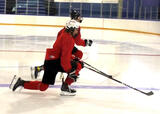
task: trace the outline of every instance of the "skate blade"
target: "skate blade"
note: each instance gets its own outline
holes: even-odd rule
[[[30,67],[31,73],[31,78],[34,79],[35,79],[34,72],[34,68],[32,67]]]
[[[75,96],[76,94],[77,93],[72,93],[61,91],[60,95],[63,96]]]
[[[14,84],[16,83],[18,79],[17,78],[15,74],[10,84],[9,89],[13,89]]]
[[[64,80],[64,76],[62,72],[60,75],[60,79],[59,77],[60,80]]]

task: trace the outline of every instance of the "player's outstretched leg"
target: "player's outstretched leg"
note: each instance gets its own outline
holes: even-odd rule
[[[75,89],[71,89],[67,83],[63,82],[62,84],[61,91],[60,95],[63,96],[72,96],[76,95],[76,90]]]
[[[37,79],[37,77],[38,77],[40,72],[43,70],[44,70],[44,66],[42,65],[43,66],[39,66],[31,67],[31,78],[33,79]]]
[[[23,80],[19,77],[15,84],[14,84],[12,89],[14,92],[17,88],[21,86],[25,88],[24,89],[34,90],[38,90],[43,91],[47,90],[47,89],[49,86],[49,84],[42,83],[41,81],[27,81]],[[14,81],[10,82],[13,83],[13,82]],[[15,79],[15,76],[14,77]]]

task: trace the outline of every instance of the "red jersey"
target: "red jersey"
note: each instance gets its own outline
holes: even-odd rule
[[[75,44],[74,38],[73,38],[71,34],[68,33],[63,30],[63,32],[60,32],[62,33],[58,35],[56,40],[53,46],[53,48],[49,49],[47,49],[46,54],[46,55],[45,59],[48,60],[53,60],[60,59],[62,68],[67,72],[69,72],[70,71],[72,67],[71,65],[71,61],[72,51]]]
[[[82,39],[81,39],[80,26],[78,30],[78,34],[74,39],[74,40],[76,44],[77,45],[81,46],[85,46],[85,41]],[[62,29],[58,32],[57,39],[58,37],[61,33],[64,33],[62,32],[66,29],[64,28]]]

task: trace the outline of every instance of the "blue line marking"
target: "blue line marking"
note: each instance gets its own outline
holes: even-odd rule
[[[70,86],[74,88],[85,89],[106,89],[119,90],[124,90],[129,89],[131,88],[120,86],[101,86],[87,85],[78,85],[74,86]],[[145,90],[160,90],[160,88],[138,88],[136,89]],[[49,88],[59,88],[62,86],[60,85],[50,85]],[[0,84],[0,87],[9,87],[10,84]]]

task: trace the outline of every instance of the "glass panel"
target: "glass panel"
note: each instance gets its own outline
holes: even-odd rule
[[[152,7],[152,19],[155,20],[157,19],[157,13],[158,15],[157,8],[158,7]]]
[[[118,4],[112,4],[111,11],[112,11],[111,16],[111,18],[117,18],[118,14]]]
[[[47,15],[51,15],[49,16],[53,15],[58,16],[59,14],[59,2],[48,2],[48,4],[46,4],[46,11]],[[49,8],[48,9],[48,7],[49,7]],[[48,12],[48,10],[49,10],[49,11]]]
[[[135,19],[139,19],[139,15],[140,11],[139,13],[140,7],[140,0],[135,0]]]
[[[81,10],[80,9],[80,4],[82,3],[71,3],[71,9]]]
[[[100,17],[101,4],[97,3],[93,3],[92,6],[92,17]]]
[[[0,14],[5,14],[3,13],[11,14],[30,15],[45,15],[64,16],[69,16],[70,14],[71,9],[74,9],[79,10],[83,17],[110,18],[117,18],[118,16],[118,13],[123,13],[119,15],[122,15],[122,19],[128,19],[157,20],[159,19],[160,21],[160,0],[123,0],[123,5],[121,6],[120,7],[122,7],[122,12],[118,12],[119,6],[117,3],[99,3],[71,2],[54,2],[54,0],[15,0],[17,1],[13,0],[0,0]],[[16,6],[15,4],[17,2]],[[6,2],[6,6],[5,4]]]
[[[123,0],[123,5],[122,14],[122,18],[127,18],[127,0]]]
[[[5,6],[5,0],[0,0],[0,14],[4,14],[5,12],[5,8],[4,10]]]
[[[90,17],[91,11],[90,12],[91,6],[91,4],[89,3],[82,3],[82,16],[85,17]]]
[[[105,18],[110,18],[110,10],[111,4],[104,3],[102,7],[102,17]]]
[[[46,10],[45,5],[47,3],[43,0],[39,0],[38,3],[38,15],[46,15]]]
[[[37,0],[33,1],[34,0],[28,0],[28,14],[31,15],[37,15],[37,8],[38,4]]]
[[[134,0],[128,0],[128,17],[129,19],[133,19],[133,15],[134,7]]]
[[[146,19],[149,20],[150,20],[150,7],[146,7]]]
[[[17,5],[16,6],[17,10],[17,14],[26,14],[26,10],[28,6],[27,3],[27,1],[25,0],[17,0]]]
[[[69,9],[70,3],[62,3],[64,2],[60,3],[60,16],[69,16]]]
[[[145,8],[143,7],[142,6],[141,11],[140,19],[144,19],[145,17]]]

